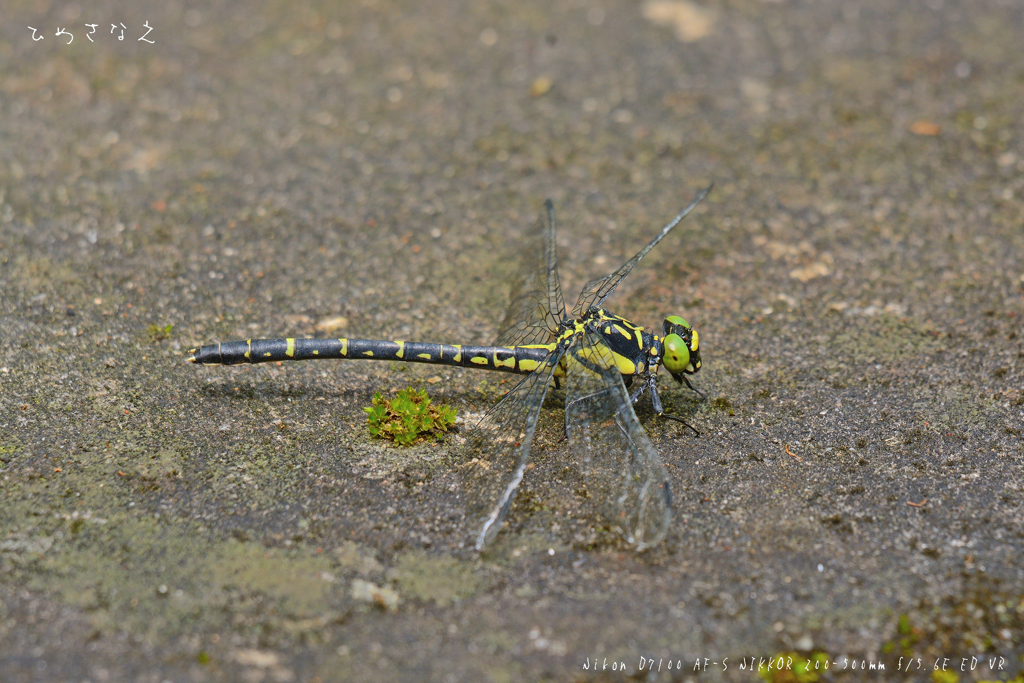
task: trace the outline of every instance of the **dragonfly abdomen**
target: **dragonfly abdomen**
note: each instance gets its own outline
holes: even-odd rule
[[[205,346],[191,351],[190,360],[197,363],[230,365],[234,364],[317,359],[348,359],[402,361],[485,369],[522,374],[532,372],[546,359],[552,349],[545,347],[509,347],[452,345],[424,342],[356,339],[287,338],[283,339],[262,339],[228,342]]]

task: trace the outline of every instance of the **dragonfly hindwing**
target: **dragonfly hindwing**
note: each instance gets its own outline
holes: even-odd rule
[[[592,498],[599,501],[609,525],[620,531],[627,541],[641,549],[660,543],[667,533],[671,518],[671,498],[668,476],[656,449],[637,420],[612,352],[599,333],[589,331],[579,334],[566,353],[566,432],[579,467],[583,474]]]
[[[464,485],[469,526],[475,535],[473,545],[480,550],[494,538],[507,514],[525,471],[541,407],[562,353],[561,347],[557,347],[540,367],[521,381],[493,407],[471,431],[463,451]]]

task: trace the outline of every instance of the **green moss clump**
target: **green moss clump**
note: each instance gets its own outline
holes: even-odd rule
[[[173,324],[168,324],[163,327],[161,327],[155,324],[150,324],[147,328],[146,332],[151,341],[159,341],[170,337],[173,329]]]
[[[432,439],[446,432],[455,423],[456,411],[448,406],[433,406],[425,390],[416,390],[411,387],[398,392],[394,399],[390,400],[384,398],[380,393],[376,393],[373,398],[372,406],[363,408],[368,416],[368,426],[371,436],[392,440],[399,445],[409,446],[420,440]]]

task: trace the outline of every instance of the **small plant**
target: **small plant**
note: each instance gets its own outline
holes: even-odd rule
[[[400,445],[409,446],[422,439],[432,439],[447,431],[455,423],[456,411],[448,406],[433,406],[426,391],[408,388],[398,392],[394,399],[388,400],[379,393],[374,395],[371,407],[363,408],[368,416],[368,426],[371,436],[390,439]]]
[[[157,341],[169,338],[173,329],[173,325],[169,323],[165,326],[161,327],[155,324],[150,324],[146,329],[147,334],[152,341]]]
[[[909,657],[913,656],[914,646],[918,640],[920,629],[911,625],[909,616],[905,614],[901,614],[898,620],[897,628],[899,636],[898,643],[894,642],[887,645],[890,652],[898,646],[904,656]]]

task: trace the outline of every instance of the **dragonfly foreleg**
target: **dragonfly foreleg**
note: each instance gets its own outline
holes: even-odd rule
[[[657,390],[655,376],[651,375],[644,384],[651,389],[652,405],[657,414],[662,417],[679,422],[694,432],[696,436],[701,436],[698,430],[681,418],[677,416],[665,413]],[[641,393],[642,389],[636,393]]]
[[[707,400],[707,395],[693,387],[688,378],[683,374],[682,378],[688,388],[698,394],[702,399]]]

